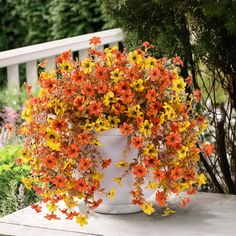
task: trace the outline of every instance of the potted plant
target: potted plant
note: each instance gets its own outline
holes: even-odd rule
[[[143,47],[128,53],[119,51],[117,47],[107,48],[103,51],[97,51],[96,46],[101,42],[97,36],[89,40],[92,47],[89,51],[89,56],[82,61],[74,60],[70,51],[65,52],[56,59],[56,69],[45,70],[40,73],[39,82],[41,89],[38,96],[32,96],[26,101],[22,115],[25,121],[21,128],[21,134],[25,135],[25,144],[22,158],[31,167],[32,177],[23,180],[28,188],[33,188],[46,204],[49,212],[45,217],[49,219],[59,219],[59,212],[65,214],[67,219],[75,219],[82,226],[87,224],[88,214],[97,208],[101,212],[121,213],[141,210],[148,214],[155,212],[151,201],[146,200],[154,192],[157,205],[164,207],[163,216],[175,212],[169,208],[167,203],[169,196],[174,194],[181,199],[181,208],[188,203],[189,199],[186,194],[191,195],[197,191],[197,187],[205,183],[205,176],[198,173],[197,164],[200,150],[196,145],[199,136],[207,126],[205,118],[194,111],[192,101],[193,96],[186,93],[186,87],[190,87],[191,79],[184,80],[179,74],[179,69],[182,65],[182,61],[177,57],[170,59],[165,58],[157,59],[149,55],[149,49],[155,47],[145,42]],[[41,211],[40,203],[32,206],[37,212]],[[81,200],[84,204],[83,210],[78,211],[78,204]],[[130,208],[126,212],[124,206]],[[112,207],[116,208],[116,212],[112,211]],[[113,205],[112,200],[117,201]]]

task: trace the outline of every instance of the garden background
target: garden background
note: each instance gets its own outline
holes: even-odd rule
[[[182,1],[174,0],[119,0],[66,0],[0,0],[0,20],[1,24],[0,43],[0,51],[7,50],[24,46],[70,37],[117,27],[121,27],[126,37],[124,44],[128,50],[141,46],[143,41],[148,41],[158,47],[151,53],[158,57],[162,56],[172,57],[178,55],[185,62],[181,73],[186,78],[191,75],[194,93],[201,101],[197,108],[199,113],[207,115],[209,126],[202,138],[214,144],[215,153],[208,158],[202,155],[199,167],[207,176],[209,182],[200,190],[214,192],[236,194],[236,2],[232,0],[199,0],[195,1],[187,0]],[[22,137],[17,136],[17,130],[22,122],[20,115],[24,101],[27,97],[26,89],[23,85],[25,79],[24,68],[20,66],[21,90],[5,89],[6,73],[4,69],[0,69],[0,84],[1,88],[0,95],[0,217],[22,208],[38,200],[34,192],[25,189],[21,181],[22,177],[29,175],[29,170],[27,166],[19,166]]]

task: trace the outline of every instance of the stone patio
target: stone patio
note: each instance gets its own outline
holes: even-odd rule
[[[73,221],[64,220],[58,221],[49,221],[44,218],[42,214],[38,214],[29,207],[4,217],[0,219],[0,235],[35,236],[51,236],[71,236],[75,235],[80,236],[92,235],[107,236],[166,236],[172,235],[185,236],[211,236],[236,235],[236,196],[232,195],[225,195],[210,193],[200,193],[193,197],[191,203],[186,208],[178,210],[176,214],[168,217],[161,217],[158,213],[150,216],[141,213],[125,215],[104,215],[94,213],[90,218],[89,223],[86,227],[81,227]]]

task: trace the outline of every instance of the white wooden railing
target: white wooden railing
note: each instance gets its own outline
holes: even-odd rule
[[[102,42],[100,49],[103,49],[104,45],[114,46],[124,39],[124,36],[120,28],[109,30],[73,37],[39,44],[20,48],[6,51],[0,52],[0,68],[7,67],[7,86],[10,88],[20,88],[19,71],[19,64],[23,64],[26,63],[26,80],[29,85],[35,86],[37,82],[38,77],[37,72],[37,60],[44,59],[48,61],[47,68],[54,67],[55,57],[65,51],[70,49],[74,52],[79,52],[79,59],[84,59],[88,55],[87,50],[89,47],[89,39],[95,36],[100,37]]]

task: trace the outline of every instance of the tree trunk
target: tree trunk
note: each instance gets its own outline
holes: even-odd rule
[[[229,163],[227,157],[226,150],[225,135],[225,131],[224,126],[226,118],[226,112],[222,103],[221,106],[221,114],[222,116],[220,121],[218,121],[216,128],[216,150],[219,157],[219,164],[226,184],[228,188],[229,193],[234,194],[236,194],[236,191],[234,183],[232,179],[231,174]]]

